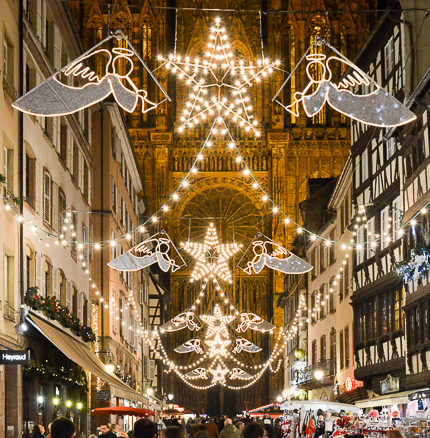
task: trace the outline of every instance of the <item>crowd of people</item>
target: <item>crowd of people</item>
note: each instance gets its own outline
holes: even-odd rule
[[[101,424],[100,435],[90,435],[89,438],[115,438],[119,437],[130,438],[267,438],[284,438],[284,433],[280,419],[273,421],[269,417],[254,419],[248,416],[232,419],[224,416],[219,419],[212,417],[207,419],[198,417],[193,420],[186,421],[182,418],[173,417],[161,419],[156,423],[148,419],[141,419],[135,422],[132,430],[128,432],[122,431],[118,425]],[[34,431],[34,438],[74,438],[76,434],[75,425],[72,421],[61,416],[48,426],[49,432],[46,436],[43,425],[37,425]],[[398,429],[388,431],[388,438],[406,438]],[[362,434],[346,435],[344,437],[365,438]]]

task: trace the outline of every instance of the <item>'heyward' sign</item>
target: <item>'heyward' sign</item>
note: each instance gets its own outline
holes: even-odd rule
[[[30,352],[27,350],[0,350],[0,364],[6,365],[29,364],[30,362]]]

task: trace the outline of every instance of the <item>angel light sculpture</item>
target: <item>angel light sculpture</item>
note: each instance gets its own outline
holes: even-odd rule
[[[299,103],[301,103],[307,116],[311,118],[321,111],[326,102],[334,109],[348,117],[368,125],[387,128],[404,125],[416,119],[416,115],[403,105],[394,97],[374,81],[353,63],[339,53],[343,57],[333,56],[328,58],[323,54],[313,54],[305,56],[307,61],[306,72],[309,82],[302,92],[295,92],[294,101],[289,105],[285,106],[277,100],[278,104],[297,117],[299,116]],[[337,63],[341,63],[345,69],[351,71],[337,83],[333,80],[332,71],[337,69]],[[362,94],[356,94],[358,88],[364,89],[373,87],[373,90]],[[314,73],[318,71],[318,79]],[[333,49],[329,44],[324,42],[329,47]],[[280,89],[274,99],[279,94]],[[284,84],[288,81],[289,77]]]
[[[146,90],[138,89],[130,77],[134,67],[132,56],[136,56],[168,100],[172,100],[161,86],[150,70],[125,36],[123,32],[119,30],[102,41],[94,47],[60,70],[12,103],[13,107],[23,112],[37,116],[53,117],[71,114],[97,103],[112,95],[121,108],[130,113],[135,110],[139,102],[141,102],[141,112],[145,113],[156,108],[159,104],[150,101]],[[111,50],[103,49],[94,50],[113,38],[125,40],[131,49],[115,47]],[[98,74],[89,67],[90,60],[99,62],[101,58],[106,61],[103,74]],[[66,78],[76,78],[85,85],[79,86],[64,84],[58,78],[61,73]]]

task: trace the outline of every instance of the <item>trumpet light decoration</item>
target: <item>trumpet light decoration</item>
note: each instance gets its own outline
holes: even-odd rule
[[[416,119],[416,115],[399,102],[396,98],[386,91],[353,63],[326,42],[321,41],[340,55],[327,58],[325,54],[311,54],[306,56],[307,63],[306,70],[309,82],[302,92],[296,92],[292,103],[286,106],[276,100],[283,108],[298,117],[299,113],[299,103],[301,103],[307,116],[312,117],[319,113],[326,103],[342,114],[364,124],[387,128],[404,125]],[[334,81],[332,71],[336,70],[340,63],[346,71],[350,71],[339,83]],[[363,90],[362,94],[358,94],[358,89]],[[275,97],[279,94],[280,89]]]
[[[168,100],[171,100],[140,56],[135,50],[121,30],[105,39],[88,51],[16,100],[11,106],[21,111],[33,115],[50,117],[71,114],[95,104],[112,95],[121,108],[130,113],[134,112],[139,102],[141,103],[141,112],[145,113],[156,108],[158,104],[149,100],[147,91],[138,88],[133,82],[130,76],[134,69],[133,57],[136,56]],[[110,50],[104,49],[95,50],[112,38],[124,39],[130,48],[115,47]],[[81,86],[71,85],[61,82],[58,77],[61,73],[69,83],[68,79],[79,80]],[[101,57],[104,65],[103,72],[98,73],[92,70],[88,65],[100,63]]]

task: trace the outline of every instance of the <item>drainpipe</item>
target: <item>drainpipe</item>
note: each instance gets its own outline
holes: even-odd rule
[[[18,144],[19,168],[18,172],[19,176],[19,183],[20,215],[23,216],[24,206],[24,181],[25,175],[23,174],[25,157],[24,154],[23,126],[23,112],[18,111]],[[23,223],[22,220],[19,224],[19,274],[20,306],[20,323],[24,323],[25,319],[24,298],[25,294],[24,275],[24,269],[23,232]],[[18,92],[21,97],[24,90],[24,77],[23,73],[25,66],[23,65],[24,55],[24,17],[23,0],[19,0],[19,5],[19,67],[19,83]]]

